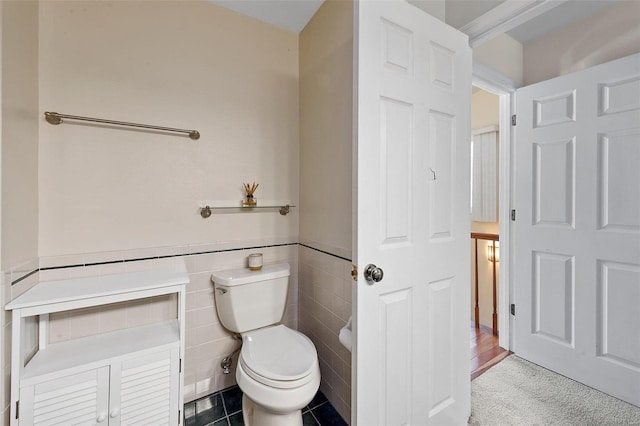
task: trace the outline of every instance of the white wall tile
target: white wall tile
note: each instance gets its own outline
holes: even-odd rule
[[[69,324],[69,340],[96,334],[100,332],[100,308],[85,308],[69,312],[68,320]]]
[[[350,276],[351,270],[351,262],[301,246],[299,250],[298,274],[299,302],[300,306],[298,319],[301,330],[311,338],[317,349],[321,368],[322,380],[321,388],[329,400],[345,419],[350,419],[351,354],[338,340],[339,331],[347,322],[351,314],[352,308],[351,304],[352,280]]]
[[[197,327],[208,325],[216,323],[219,321],[216,310],[211,307],[208,307],[196,310],[195,309],[196,317],[195,323]]]
[[[152,269],[155,259],[147,259],[145,260],[125,262],[125,270],[128,272],[135,272],[144,271]]]
[[[51,313],[49,319],[49,343],[53,343],[70,339],[69,322],[69,311],[63,311],[65,312]]]
[[[138,300],[127,302],[127,308],[125,312],[126,322],[129,327],[133,327],[148,324],[153,320],[151,316],[151,306],[149,303],[148,299],[141,299],[143,300]]]
[[[39,279],[39,273],[35,273],[21,280],[15,284],[11,285],[11,300],[12,300],[19,296],[31,288],[38,283]]]
[[[108,305],[100,308],[99,317],[99,326],[100,332],[107,332],[127,328],[127,311],[130,307],[124,303],[118,303],[116,304]]]
[[[186,402],[235,384],[235,367],[237,363],[237,354],[234,360],[234,371],[226,376],[219,365],[221,359],[233,351],[239,344],[220,323],[215,306],[215,297],[211,275],[213,271],[243,267],[248,254],[257,250],[242,250],[172,258],[125,262],[109,258],[114,255],[121,259],[136,254],[132,250],[124,252],[93,253],[81,260],[118,261],[102,265],[86,266],[45,270],[24,281],[23,286],[27,287],[40,281],[124,272],[139,271],[178,265],[182,259],[186,263],[190,281],[187,287],[186,312],[185,373],[184,389]],[[160,296],[146,299],[72,311],[51,314],[50,318],[49,343],[170,319],[177,317],[177,300],[175,296]],[[283,323],[293,328],[298,328],[298,305],[300,301],[298,286],[298,245],[291,246],[263,248],[259,249],[271,263],[286,262],[291,265],[290,289]],[[42,262],[46,267],[61,266],[60,262],[79,261],[74,255],[47,258]],[[10,316],[6,316],[6,322],[10,332]],[[5,289],[11,294],[11,286],[6,284]],[[173,250],[183,250],[179,246]],[[6,368],[10,372],[10,362]],[[10,351],[10,345],[5,346]]]

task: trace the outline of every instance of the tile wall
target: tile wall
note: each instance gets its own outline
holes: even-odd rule
[[[93,275],[100,275],[165,267],[184,261],[191,282],[187,285],[186,314],[184,402],[188,402],[235,384],[235,368],[232,374],[224,375],[219,365],[221,360],[239,345],[221,325],[216,312],[213,285],[210,278],[213,271],[247,266],[246,259],[249,253],[263,252],[265,264],[284,262],[291,264],[291,276],[287,306],[283,323],[292,328],[297,329],[298,295],[297,276],[298,244],[281,241],[252,241],[239,243],[167,248],[153,252],[159,257],[136,261],[130,260],[142,256],[149,257],[150,252],[132,251],[101,253],[40,259],[40,272],[29,277],[28,282],[44,281]],[[114,304],[98,308],[89,308],[50,315],[49,339],[51,343],[98,333],[176,318],[176,303],[174,297],[162,296],[138,301]],[[6,340],[5,351],[10,349],[10,316],[3,315]],[[5,368],[5,388],[8,393],[10,362]],[[8,395],[4,397],[3,407],[7,407],[9,399]],[[5,293],[12,290],[11,286],[5,285]],[[59,267],[64,265],[77,265],[72,267]],[[9,294],[9,298],[18,296]],[[18,288],[14,285],[14,293]],[[173,256],[164,258],[159,256]]]
[[[351,314],[352,292],[351,261],[314,249],[299,245],[299,330],[311,338],[317,348],[320,364],[322,379],[320,388],[345,421],[349,422],[351,415],[351,354],[338,340],[339,331],[347,322]]]
[[[284,322],[288,326],[301,331],[311,338],[317,348],[322,376],[321,390],[346,421],[350,420],[351,400],[351,353],[342,346],[338,339],[339,331],[347,322],[351,314],[352,289],[351,264],[349,260],[293,243],[272,241],[269,248],[265,242],[237,245],[218,245],[214,247],[198,247],[164,248],[158,257],[139,261],[128,260],[149,253],[125,252],[46,258],[40,260],[40,271],[12,286],[10,273],[3,274],[4,304],[25,291],[37,282],[65,278],[116,273],[168,266],[178,261],[185,261],[190,280],[187,288],[186,315],[185,383],[184,388],[185,403],[236,384],[234,373],[225,376],[219,364],[238,344],[222,326],[216,314],[214,293],[210,277],[213,271],[246,266],[246,257],[250,253],[259,251],[263,253],[265,263],[288,262],[291,266],[290,288]],[[175,300],[165,296],[152,298],[139,302],[124,303],[51,315],[50,320],[50,343],[176,317]],[[6,313],[2,316],[5,338],[2,363],[4,378],[2,401],[4,419],[8,421],[11,323],[11,316]],[[185,255],[165,258],[160,257],[181,252]],[[237,355],[234,359],[234,368],[237,362]],[[66,264],[74,267],[59,267]]]

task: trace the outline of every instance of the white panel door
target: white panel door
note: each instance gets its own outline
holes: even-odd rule
[[[54,426],[108,424],[109,382],[109,366],[103,367],[24,387],[20,391],[20,414],[19,421],[21,425],[40,426]]]
[[[516,161],[517,218],[515,225],[516,353],[526,359],[636,405],[640,404],[640,56],[632,56],[519,89],[517,94]]]
[[[173,348],[149,355],[138,357],[118,363],[114,363],[111,368],[110,417],[110,426],[134,426],[147,425],[158,426],[163,425],[172,426],[178,424],[178,395],[179,361],[178,348]]]
[[[403,1],[356,1],[356,76],[357,100],[354,179],[357,195],[354,207],[357,212],[356,239],[354,247],[359,273],[356,292],[355,333],[355,397],[352,422],[359,425],[441,425],[466,424],[470,411],[469,347],[468,318],[470,269],[469,264],[469,167],[471,56],[467,36]],[[366,281],[363,274],[368,263],[376,265],[383,271],[382,281]]]

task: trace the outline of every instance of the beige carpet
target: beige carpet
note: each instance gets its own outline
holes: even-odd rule
[[[520,426],[534,425],[591,426],[620,425],[640,425],[640,408],[617,399],[538,366],[515,356],[510,356],[483,374],[472,382],[472,416],[469,424],[475,426],[515,425]]]

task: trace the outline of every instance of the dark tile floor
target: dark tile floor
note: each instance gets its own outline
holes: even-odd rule
[[[185,426],[243,426],[242,407],[242,392],[237,385],[223,390],[184,405]],[[347,425],[322,392],[318,391],[311,402],[302,410],[303,418],[303,426],[343,426]]]

